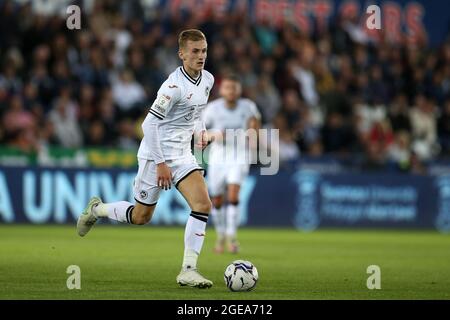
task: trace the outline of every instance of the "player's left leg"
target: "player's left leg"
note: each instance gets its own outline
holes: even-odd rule
[[[197,270],[197,260],[202,248],[206,232],[206,227],[208,218],[211,211],[211,203],[204,178],[200,171],[196,170],[190,172],[183,177],[180,181],[175,184],[177,188],[187,201],[192,211],[188,219],[185,230],[185,246],[184,257],[181,271],[177,278],[177,282],[181,285],[185,285],[202,288],[207,288],[211,287],[213,283],[199,274]]]
[[[139,159],[139,169],[134,182],[133,192],[136,203],[134,204],[127,201],[120,201],[108,203],[103,203],[99,197],[92,197],[83,213],[79,217],[77,223],[77,231],[80,236],[85,236],[91,229],[96,222],[101,218],[107,218],[124,223],[142,225],[148,223],[151,219],[153,215],[157,201],[159,197],[160,189],[157,185],[156,178],[156,166],[151,160]]]
[[[237,253],[239,250],[239,244],[237,238],[237,231],[240,217],[239,212],[239,200],[240,184],[228,184],[227,189],[227,198],[228,202],[226,210],[226,236],[228,248],[229,252],[233,253]]]
[[[215,227],[216,233],[217,238],[216,243],[214,250],[217,253],[223,253],[225,245],[225,230],[226,226],[225,215],[225,206],[223,205],[225,192],[226,182],[226,166],[221,165],[217,164],[209,164],[208,169],[207,181],[208,191],[211,197],[211,201],[213,206],[211,212],[211,216],[213,223]]]
[[[107,218],[124,223],[142,225],[148,223],[153,215],[156,203],[153,205],[148,205],[137,202],[133,204],[127,201],[121,201],[109,203],[103,203],[99,197],[93,197],[83,212],[79,217],[77,223],[77,231],[80,236],[85,236],[91,229],[94,224],[101,218]]]
[[[249,170],[249,166],[246,164],[238,164],[229,166],[226,179],[227,183],[227,200],[228,204],[226,210],[226,241],[228,245],[228,250],[232,253],[237,253],[239,250],[239,243],[237,239],[237,231],[239,224],[240,220],[239,203],[239,198],[240,186],[248,174]]]

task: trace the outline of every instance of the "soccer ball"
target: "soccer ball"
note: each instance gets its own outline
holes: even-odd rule
[[[254,289],[257,283],[258,279],[258,272],[255,266],[251,262],[242,260],[235,260],[229,265],[227,267],[224,273],[224,278],[226,286],[233,292],[244,291],[250,291]]]

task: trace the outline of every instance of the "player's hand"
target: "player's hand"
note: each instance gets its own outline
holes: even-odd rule
[[[161,163],[157,164],[157,186],[165,190],[171,189],[172,178],[172,174],[170,169],[164,161],[163,163]]]
[[[203,130],[198,134],[197,141],[195,145],[196,148],[199,148],[203,150],[209,143],[210,141],[209,136],[206,130]]]

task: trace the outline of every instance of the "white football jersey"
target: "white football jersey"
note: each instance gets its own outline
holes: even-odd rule
[[[206,129],[218,130],[223,131],[227,129],[238,129],[247,130],[249,121],[252,117],[260,120],[261,116],[255,103],[249,99],[243,98],[238,99],[235,108],[228,108],[224,99],[220,98],[209,103],[202,115]],[[225,164],[236,161],[240,162],[245,161],[243,157],[245,156],[245,144],[239,143],[244,141],[237,138],[233,141],[215,142],[211,145],[209,156],[209,164]]]
[[[202,110],[206,107],[211,89],[214,83],[214,78],[212,74],[203,69],[198,79],[194,79],[185,71],[182,65],[175,70],[161,86],[145,120],[143,125],[150,124],[158,124],[158,130],[161,147],[162,152],[166,160],[180,159],[191,154],[191,141],[193,133],[202,129],[200,126]],[[149,138],[144,135],[138,151],[138,158],[153,160],[150,155],[149,145],[146,140]]]

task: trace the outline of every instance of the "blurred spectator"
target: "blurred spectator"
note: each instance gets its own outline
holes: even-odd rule
[[[49,111],[51,102],[54,97],[54,81],[48,74],[48,70],[44,64],[37,64],[31,71],[31,82],[37,87],[38,93],[38,98],[40,102],[43,105],[46,112]]]
[[[316,82],[316,86],[318,94],[322,96],[324,94],[334,89],[335,85],[335,81],[331,72],[329,69],[326,59],[322,58],[314,64],[314,71]]]
[[[323,143],[324,151],[326,152],[338,154],[346,153],[350,152],[354,143],[355,137],[353,130],[349,125],[345,123],[343,115],[337,112],[332,112],[327,115],[325,124],[321,131],[321,135]]]
[[[15,65],[7,64],[3,67],[2,73],[0,75],[0,86],[4,87],[7,91],[14,93],[19,93],[22,87],[22,83],[19,77],[17,76],[17,72],[14,66]]]
[[[163,38],[163,42],[157,47],[155,54],[156,59],[159,61],[163,69],[164,75],[166,77],[176,69],[180,65],[178,56],[176,55],[177,49],[178,51],[177,45],[178,47],[177,40],[177,35],[173,34],[170,34]]]
[[[370,135],[375,133],[373,131],[374,126],[378,125],[386,120],[386,109],[384,105],[378,105],[362,103],[356,103],[355,106],[355,110],[354,112],[358,120],[358,132],[362,137],[363,141],[367,141],[370,140]]]
[[[117,113],[109,90],[104,90],[100,99],[99,104],[99,120],[103,122],[107,144],[108,145],[114,146],[116,142],[117,136],[118,127],[116,122],[118,119]]]
[[[381,67],[377,65],[372,67],[370,74],[370,80],[368,84],[368,87],[370,91],[370,101],[375,104],[380,105],[386,105],[389,101],[389,92],[387,84],[384,80],[382,72]]]
[[[394,132],[402,131],[406,131],[410,133],[412,129],[410,120],[409,115],[409,108],[407,98],[405,94],[399,94],[395,97],[394,101],[389,110],[389,119],[391,123]]]
[[[4,139],[7,144],[21,149],[24,151],[32,151],[37,149],[37,141],[35,135],[36,125],[35,120],[32,114],[24,109],[22,100],[19,95],[15,95],[10,100],[9,108],[3,116],[2,123]]]
[[[424,95],[417,95],[415,101],[415,105],[410,112],[410,117],[412,126],[413,142],[412,147],[414,151],[420,159],[425,160],[431,159],[435,155],[437,138],[437,123],[435,113],[435,107],[432,100],[428,100]]]
[[[439,117],[438,122],[438,131],[439,139],[443,154],[450,155],[450,99],[447,99],[441,114]]]
[[[301,101],[299,96],[296,90],[290,89],[285,92],[283,96],[283,102],[281,112],[285,118],[288,128],[293,136],[297,139],[298,135],[300,134],[301,126],[301,110],[303,106],[303,102]]]
[[[258,80],[257,88],[256,89],[257,93],[255,99],[255,101],[259,108],[262,114],[263,122],[266,123],[270,123],[278,112],[281,106],[281,99],[277,90],[274,84],[269,76],[264,74]]]
[[[236,63],[236,71],[239,75],[241,82],[243,86],[243,90],[244,94],[247,87],[255,87],[257,83],[257,75],[255,74],[252,61],[248,58],[243,58],[239,59]]]
[[[88,130],[88,134],[86,138],[85,145],[89,147],[93,147],[97,146],[98,147],[107,146],[107,141],[105,133],[105,129],[104,125],[101,121],[97,120],[94,120],[90,125]]]
[[[274,118],[271,124],[267,125],[265,129],[269,129],[269,136],[262,136],[261,140],[262,145],[266,147],[270,150],[271,157],[279,157],[281,167],[288,165],[288,163],[299,159],[300,153],[298,147],[296,143],[293,135],[289,128],[288,123],[286,116],[279,112]],[[270,139],[272,138],[272,134],[274,134],[270,132],[270,129],[277,129],[279,136],[279,144],[272,144]]]
[[[38,93],[38,89],[35,83],[31,82],[27,82],[24,87],[23,90],[23,102],[26,109],[31,109],[34,105],[39,104]]]
[[[421,161],[419,156],[414,152],[412,152],[410,159],[410,163],[409,172],[413,174],[420,175],[422,175],[426,174],[427,170],[423,162],[424,161]]]
[[[77,112],[77,106],[74,101],[71,100],[69,96],[68,89],[63,90],[63,94],[54,101],[52,110],[49,114],[49,119],[54,129],[54,133],[58,142],[65,147],[80,147],[82,144],[82,134],[81,129],[78,123]]]
[[[277,35],[275,31],[267,25],[269,24],[267,23],[262,23],[262,24],[255,27],[255,34],[259,44],[264,54],[271,54],[273,49],[277,42]]]
[[[118,79],[114,82],[112,88],[114,100],[123,114],[130,114],[133,108],[137,107],[137,104],[143,102],[145,98],[145,92],[142,86],[137,82],[136,82],[132,73],[130,70],[123,70],[120,74]]]
[[[132,121],[128,119],[125,119],[119,123],[119,134],[120,132],[118,144],[120,148],[124,149],[131,150],[137,149],[139,145],[137,140],[136,137],[135,128]]]
[[[372,127],[369,134],[369,143],[379,143],[382,151],[384,154],[388,150],[391,144],[393,143],[394,139],[393,133],[389,122],[386,118],[384,120],[376,122]]]
[[[366,145],[366,151],[364,160],[360,168],[365,171],[378,171],[384,169],[386,164],[386,155],[383,151],[383,147],[381,143],[377,141]]]
[[[400,131],[395,134],[395,139],[388,149],[387,155],[389,160],[397,164],[400,169],[404,170],[408,169],[411,156],[410,145],[410,136],[408,132],[404,131]]]
[[[321,103],[326,111],[327,112],[335,112],[340,114],[346,117],[350,117],[352,114],[352,103],[348,94],[348,86],[347,82],[343,79],[338,79],[336,85],[334,89],[325,93],[321,99]]]
[[[304,105],[301,105],[300,112],[300,119],[298,132],[296,138],[297,138],[297,142],[300,146],[301,151],[306,151],[307,153],[311,153],[317,156],[323,152],[322,142],[320,141],[321,137],[321,129],[322,125],[318,123],[317,119],[315,119],[316,115],[313,110],[313,109]]]
[[[315,56],[315,48],[310,43],[306,43],[298,57],[297,64],[293,66],[293,74],[297,81],[299,82],[302,95],[305,101],[308,105],[312,107],[317,106],[318,102],[318,94],[316,90],[316,82],[314,73],[312,72],[313,64]]]
[[[96,115],[96,107],[94,99],[94,90],[92,86],[88,84],[83,84],[80,89],[79,98],[79,107],[78,122],[83,133],[84,140],[87,141],[89,135],[90,127]]]

